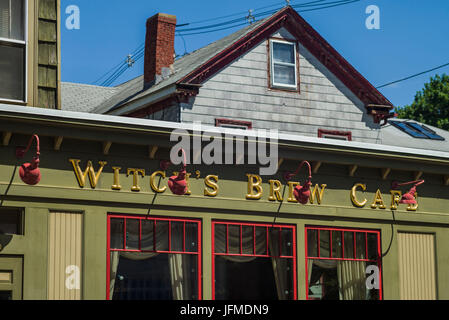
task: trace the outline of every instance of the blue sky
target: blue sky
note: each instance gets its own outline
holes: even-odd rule
[[[376,87],[449,62],[449,0],[424,1],[420,0],[362,0],[347,5],[309,12],[299,12],[324,38],[364,76]],[[177,0],[165,1],[125,0],[61,0],[62,81],[91,84],[122,61],[145,41],[145,20],[159,11],[177,16],[178,24],[188,23],[235,14],[241,14],[222,20],[215,20],[204,24],[220,22],[245,16],[248,10],[274,5],[269,8],[254,11],[254,14],[284,6],[286,1],[266,0],[225,0],[221,1]],[[438,70],[379,90],[396,106],[403,106],[412,102],[417,91],[422,89],[425,83],[435,74],[449,73],[449,66]],[[216,32],[184,37],[186,49],[191,52],[236,31],[240,27]],[[368,30],[364,24],[368,16],[365,11],[369,5],[377,5],[380,10],[380,30]],[[77,5],[80,10],[80,29],[68,30],[64,24],[67,18],[66,9],[69,5]],[[119,78],[113,85],[119,84],[143,73],[143,59],[140,59]],[[175,48],[177,55],[185,52],[183,39],[177,36],[175,40]],[[291,6],[312,1],[311,0],[291,0]],[[323,0],[323,2],[332,2],[337,0]],[[198,24],[190,27],[202,26]]]

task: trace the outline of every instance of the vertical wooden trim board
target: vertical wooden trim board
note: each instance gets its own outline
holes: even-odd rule
[[[432,234],[406,233],[399,232],[398,236],[399,254],[400,300],[435,300],[436,298],[435,245],[435,236]]]
[[[74,213],[50,212],[49,225],[49,250],[48,255],[49,259],[48,274],[48,300],[81,300],[82,250],[82,214]]]

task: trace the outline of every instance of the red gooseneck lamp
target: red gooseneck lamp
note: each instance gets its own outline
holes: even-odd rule
[[[416,180],[418,181],[413,181],[399,184],[396,180],[392,184],[392,190],[396,190],[401,186],[413,184],[415,185],[406,193],[404,194],[403,195],[399,203],[402,204],[411,204],[416,205],[417,203],[415,196],[417,186],[421,185],[426,181],[424,180]]]
[[[169,178],[168,185],[173,194],[178,195],[185,195],[187,192],[186,168],[186,155],[184,149],[181,148],[184,158],[183,166],[178,175],[176,176],[172,176]]]
[[[308,180],[303,186],[301,185],[296,186],[293,192],[294,197],[296,198],[298,202],[304,205],[307,204],[310,198],[311,193],[310,189],[312,184],[311,179],[312,179],[311,166],[309,162],[307,161],[303,161],[298,168],[295,173],[286,173],[284,177],[286,181],[290,181],[301,169],[305,164],[308,166],[309,172],[309,176]]]
[[[36,140],[36,155],[32,159],[31,163],[26,163],[21,166],[19,170],[19,175],[23,182],[29,185],[36,185],[40,182],[41,178],[41,173],[39,167],[40,159],[39,161],[40,151],[39,137],[35,133],[29,141],[27,148],[22,148],[20,147],[16,149],[16,155],[18,159],[22,159],[26,154],[29,150],[34,139]]]

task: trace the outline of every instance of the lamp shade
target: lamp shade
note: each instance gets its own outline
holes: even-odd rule
[[[38,168],[39,163],[39,159],[38,157],[33,159],[34,160],[30,163],[26,163],[21,166],[19,170],[19,175],[22,181],[27,184],[30,185],[36,185],[40,182],[41,178],[41,173],[39,167]]]
[[[416,191],[416,187],[412,187],[408,193],[403,194],[401,201],[398,203],[403,204],[411,204],[416,205],[417,203],[415,196]]]
[[[187,176],[186,169],[186,155],[185,150],[181,148],[184,158],[183,166],[178,175],[171,176],[168,181],[168,185],[173,194],[178,195],[185,195],[187,192],[187,183],[186,174]]]
[[[176,175],[169,178],[168,185],[173,194],[178,195],[185,195],[187,192],[186,169],[185,171],[185,167],[176,177]]]
[[[40,182],[41,178],[41,173],[39,167],[40,159],[39,161],[40,151],[40,147],[39,138],[37,135],[33,135],[29,141],[27,148],[17,148],[16,152],[16,156],[20,159],[24,157],[29,150],[34,138],[36,141],[36,154],[31,163],[25,163],[20,167],[19,172],[20,177],[23,182],[29,185],[36,185]]]
[[[407,185],[414,184],[412,188],[406,193],[404,194],[399,202],[401,204],[417,205],[417,201],[415,197],[416,191],[417,191],[417,187],[425,182],[424,180],[416,180],[418,181],[414,181],[403,183],[398,183],[397,181],[393,181],[392,185],[392,189],[395,190],[402,186]]]
[[[295,173],[291,173],[287,172],[284,176],[285,180],[289,181],[301,170],[302,166],[307,165],[308,167],[309,172],[309,176],[308,181],[303,185],[297,185],[293,191],[293,194],[296,199],[299,203],[304,205],[308,203],[311,195],[311,187],[312,183],[311,181],[312,177],[311,170],[311,166],[309,162],[305,161],[302,161]]]
[[[299,185],[294,188],[293,194],[296,199],[299,203],[304,204],[304,205],[308,203],[310,198],[311,193],[310,188],[311,190],[311,182],[309,181],[307,182],[306,182],[304,186]]]

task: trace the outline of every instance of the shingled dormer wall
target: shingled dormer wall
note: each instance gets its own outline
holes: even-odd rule
[[[292,92],[269,89],[269,52],[267,39],[220,71],[215,75],[203,83],[199,93],[191,104],[182,106],[181,117],[183,122],[200,121],[205,124],[215,125],[217,118],[248,121],[252,123],[252,128],[277,129],[283,132],[314,137],[318,137],[318,130],[323,129],[337,131],[350,131],[354,141],[376,143],[381,125],[374,123],[373,117],[368,115],[364,104],[339,80],[303,46],[299,44],[299,92]],[[271,37],[296,40],[287,30],[281,29]]]

